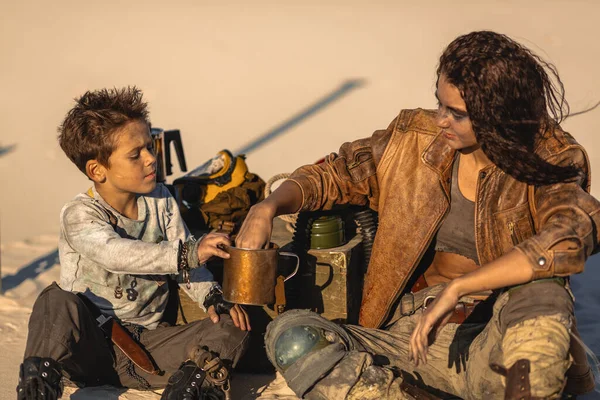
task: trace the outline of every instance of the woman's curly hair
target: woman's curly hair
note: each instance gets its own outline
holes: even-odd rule
[[[540,140],[569,114],[569,106],[565,99],[563,85],[554,66],[546,62],[526,48],[505,35],[487,31],[478,31],[461,36],[450,43],[441,56],[437,71],[438,79],[442,73],[449,82],[459,89],[464,100],[477,140],[486,156],[499,168],[516,179],[533,185],[543,185],[572,180],[582,172],[574,166],[559,166],[550,164],[533,152]],[[554,78],[555,84],[549,75]]]

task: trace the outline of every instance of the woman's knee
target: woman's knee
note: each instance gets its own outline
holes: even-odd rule
[[[503,334],[507,329],[529,319],[544,316],[553,316],[558,315],[569,324],[574,313],[574,309],[573,300],[568,290],[565,286],[554,280],[533,282],[514,289],[509,292],[509,298],[506,304],[502,309],[500,315],[500,327]]]
[[[530,366],[528,376],[529,383],[531,388],[531,395],[544,398],[553,398],[559,394],[564,385],[566,372],[570,365],[569,355],[570,337],[570,319],[560,314],[539,316],[518,323],[507,329],[502,341],[503,364],[507,369],[523,360],[527,360]]]

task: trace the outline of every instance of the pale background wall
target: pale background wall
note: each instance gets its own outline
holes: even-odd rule
[[[85,177],[64,157],[56,141],[56,129],[75,97],[92,88],[135,85],[143,89],[150,104],[151,118],[156,126],[181,129],[189,167],[198,165],[223,148],[239,149],[337,89],[348,80],[361,79],[364,83],[248,155],[249,168],[266,179],[278,172],[289,171],[337,149],[342,142],[369,135],[374,129],[385,127],[402,107],[434,107],[434,72],[440,52],[456,35],[483,28],[506,33],[535,49],[558,66],[573,110],[585,108],[600,100],[598,25],[600,1],[431,1],[427,2],[401,1],[170,1],[87,2],[77,1],[0,1],[0,14],[0,210],[2,242],[21,240],[32,235],[58,232],[58,214],[62,204],[89,186]],[[600,169],[600,110],[567,121],[564,126],[589,150],[594,171]],[[599,181],[594,180],[593,194],[600,196]]]

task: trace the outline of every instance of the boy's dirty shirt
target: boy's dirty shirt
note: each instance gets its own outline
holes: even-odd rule
[[[94,187],[89,194],[81,193],[63,207],[60,218],[61,229],[59,243],[62,289],[77,292],[82,292],[98,306],[104,314],[113,316],[124,322],[140,325],[150,329],[155,329],[161,320],[167,304],[169,295],[166,274],[177,275],[179,241],[187,241],[191,236],[180,215],[176,202],[164,185],[158,184],[150,194],[138,196],[138,220],[132,220],[120,214],[103,200]],[[206,268],[195,268],[190,271],[191,289],[187,289],[179,278],[180,286],[201,306],[210,289],[215,285],[212,275]],[[119,286],[123,289],[121,298],[115,297],[115,289]]]

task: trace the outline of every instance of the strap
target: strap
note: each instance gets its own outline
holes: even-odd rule
[[[286,307],[285,284],[284,286],[285,277],[281,275],[277,277],[275,289],[275,310],[278,315],[284,312]]]
[[[126,329],[119,324],[114,318],[105,316],[101,312],[99,308],[88,298],[83,293],[77,293],[77,295],[82,301],[97,322],[99,327],[105,334],[133,363],[146,372],[153,375],[159,375],[163,372],[156,368],[155,364],[141,344],[134,340]]]
[[[411,384],[403,380],[400,384],[401,390],[409,395],[414,399],[433,400],[441,400],[441,398],[436,396],[433,394],[417,386]]]
[[[117,230],[116,229],[118,222],[118,221],[115,215],[107,209],[103,207],[103,209],[107,215],[109,219],[109,222],[113,228],[113,229]],[[92,187],[90,187],[86,192],[86,193],[90,198],[95,199],[95,198]],[[144,223],[143,229],[145,229],[146,225]],[[143,232],[142,230],[142,234],[143,236]]]

